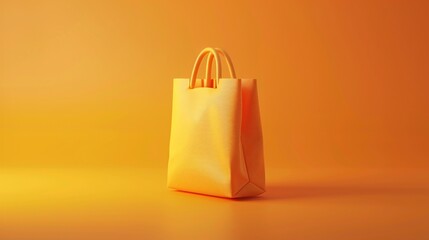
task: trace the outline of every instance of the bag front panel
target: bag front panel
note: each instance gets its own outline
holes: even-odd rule
[[[225,197],[232,197],[235,186],[240,184],[232,184],[231,174],[241,171],[236,169],[242,159],[241,146],[241,81],[236,79],[220,79],[218,88],[189,88],[189,79],[175,79],[173,90],[173,104],[168,175],[168,183],[169,187],[181,190]],[[247,173],[238,173],[244,176],[234,176],[234,182],[239,182],[243,184],[248,181]]]

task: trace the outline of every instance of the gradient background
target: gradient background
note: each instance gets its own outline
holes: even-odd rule
[[[226,226],[211,233],[214,239],[250,237],[343,238],[358,232],[366,239],[380,237],[418,239],[429,234],[425,227],[429,221],[428,195],[429,145],[429,4],[425,1],[64,1],[23,1],[1,0],[0,6],[0,235],[5,239],[46,239],[60,235],[81,239],[92,236],[119,236],[138,237],[171,238],[207,236],[211,226]],[[238,202],[184,195],[165,190],[165,174],[167,166],[171,108],[172,78],[189,77],[197,54],[206,46],[221,47],[231,55],[239,77],[257,77],[264,136],[268,191],[259,201]],[[193,231],[194,227],[170,216],[171,212],[190,221],[215,216],[213,221],[199,221],[201,232]],[[202,215],[189,213],[189,203],[209,213]],[[266,222],[263,227],[245,219],[259,219]],[[292,207],[288,200],[305,198]],[[116,210],[117,215],[106,215],[105,209]],[[317,196],[328,197],[329,203],[320,202]],[[116,235],[105,231],[117,227]],[[116,219],[129,219],[123,226]],[[350,222],[339,231],[335,226]],[[153,209],[164,209],[162,214]],[[313,229],[313,236],[306,229]]]

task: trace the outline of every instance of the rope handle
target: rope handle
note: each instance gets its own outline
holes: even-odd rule
[[[235,70],[230,57],[225,51],[219,48],[215,48],[216,52],[220,53],[221,56],[225,58],[230,73],[230,77],[232,78],[236,78]],[[212,67],[212,64],[214,56],[213,54],[210,54],[208,60],[207,59],[206,74],[206,79],[210,79]]]
[[[217,88],[218,81],[221,76],[221,66],[219,56],[217,52],[214,48],[204,48],[200,53],[195,61],[190,80],[189,84],[189,88],[192,89],[195,87],[196,79],[197,79],[198,71],[200,65],[204,57],[210,52],[210,56],[214,57],[215,61],[215,68],[216,70],[215,75],[214,88]]]

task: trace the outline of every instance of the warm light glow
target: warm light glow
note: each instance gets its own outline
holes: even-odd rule
[[[24,1],[2,0],[0,4],[0,240],[44,239],[138,239],[210,239],[252,239],[351,239],[427,239],[428,194],[420,189],[428,187],[429,148],[428,61],[429,54],[428,1],[326,1],[130,1]],[[195,57],[205,46],[215,46],[226,50],[232,56],[238,78],[257,78],[263,132],[268,191],[260,198],[244,201],[230,201],[171,191],[166,188],[167,166],[170,136],[173,78],[190,78]]]

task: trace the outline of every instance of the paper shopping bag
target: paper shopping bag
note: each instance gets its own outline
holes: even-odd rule
[[[168,187],[178,190],[222,197],[234,198],[255,196],[265,192],[265,178],[262,134],[256,80],[252,79],[236,78],[234,68],[230,58],[222,49],[206,48],[197,57],[190,79],[184,78],[174,79],[171,129],[168,171]],[[198,71],[204,56],[208,56],[205,79],[197,79]],[[231,77],[227,78],[222,77],[220,56],[224,57],[229,69]],[[212,61],[215,65],[215,76],[211,79]]]

